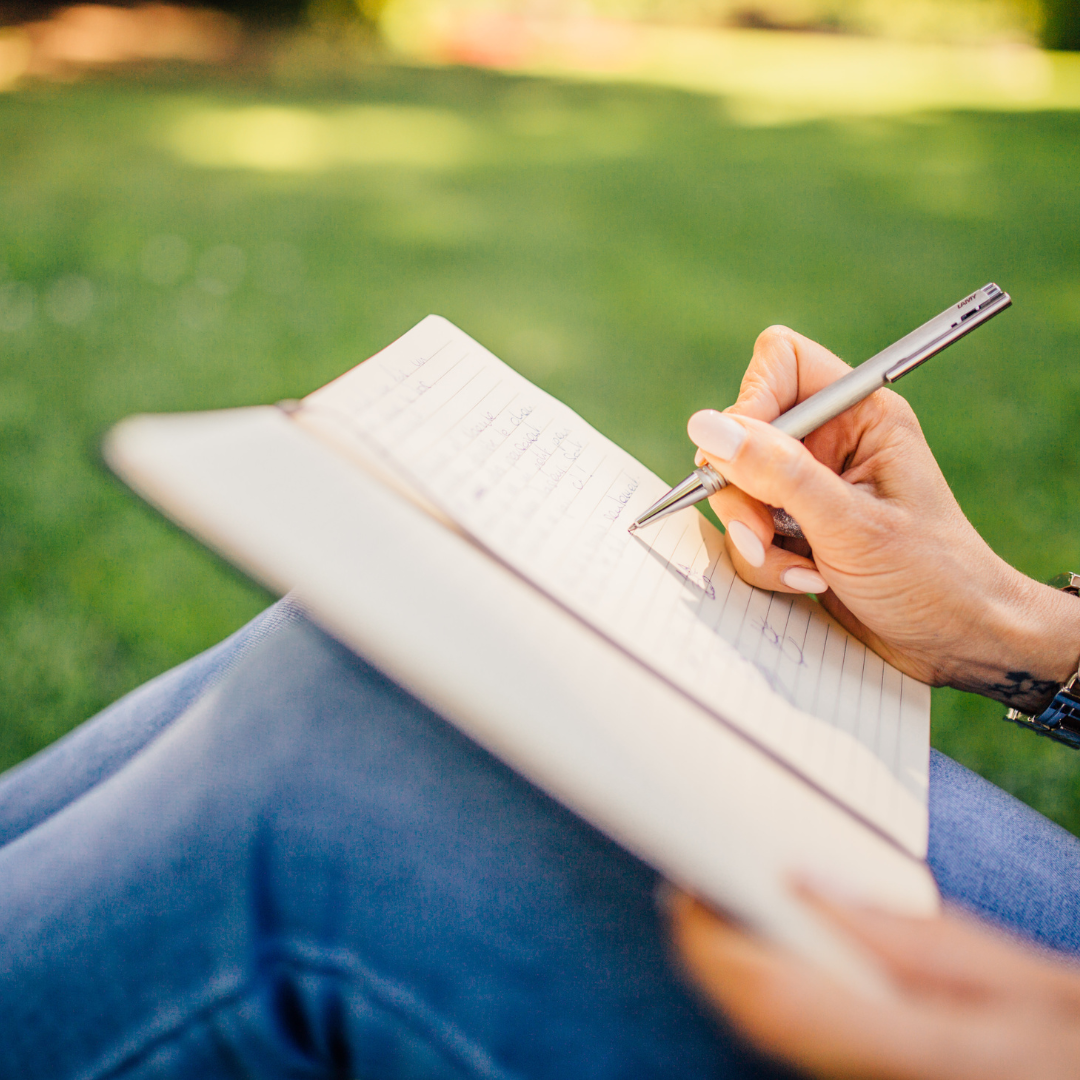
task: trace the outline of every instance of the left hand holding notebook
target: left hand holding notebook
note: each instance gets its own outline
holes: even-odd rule
[[[1080,1052],[1080,973],[1073,962],[1035,951],[993,929],[954,914],[928,919],[913,919],[816,897],[811,900],[821,913],[875,957],[897,985],[898,995],[888,1002],[872,1002],[849,991],[794,956],[747,935],[684,894],[676,894],[670,903],[672,937],[687,972],[715,1006],[760,1048],[816,1077],[859,1077],[865,1080],[1025,1080],[1074,1075]]]
[[[878,391],[798,442],[769,426],[771,421],[850,369],[827,349],[786,328],[771,328],[759,337],[737,401],[725,414],[695,414],[688,427],[704,458],[717,466],[732,483],[709,500],[730,534],[729,553],[740,576],[758,588],[803,592],[807,575],[819,574],[829,589],[818,593],[821,604],[851,632],[902,671],[932,685],[951,685],[1015,703],[1021,697],[1036,705],[1037,685],[1063,682],[1076,666],[1071,644],[1080,634],[1061,635],[1062,619],[1077,621],[1077,607],[1008,565],[978,535],[955,500],[906,401],[889,390]],[[774,539],[773,520],[767,505],[784,506],[801,524],[808,540]],[[1027,685],[1013,686],[1017,672],[1026,675]]]

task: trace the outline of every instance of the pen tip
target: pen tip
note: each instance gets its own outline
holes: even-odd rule
[[[633,534],[637,530],[638,526],[636,522],[630,525],[627,530],[629,534]]]

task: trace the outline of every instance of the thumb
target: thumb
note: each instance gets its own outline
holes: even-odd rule
[[[829,535],[846,521],[855,510],[856,489],[814,458],[802,443],[759,420],[702,409],[688,421],[688,435],[706,457],[731,484],[764,503],[783,508],[799,522],[812,544],[815,536]]]

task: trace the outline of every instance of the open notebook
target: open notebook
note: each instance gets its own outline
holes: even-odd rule
[[[793,870],[822,874],[880,903],[916,914],[936,910],[937,894],[926,867],[929,690],[884,663],[806,597],[793,598],[750,588],[733,574],[721,533],[693,508],[630,535],[626,526],[667,487],[632,457],[444,319],[431,315],[386,349],[294,406],[127,420],[111,434],[105,452],[114,470],[177,521],[272,588],[295,590],[324,625],[525,775],[664,872],[843,975],[866,982],[867,965],[792,899],[785,880]]]

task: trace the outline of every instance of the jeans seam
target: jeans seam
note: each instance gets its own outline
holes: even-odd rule
[[[277,941],[263,951],[261,967],[278,962],[309,973],[332,977],[358,986],[372,1007],[378,1008],[421,1037],[442,1056],[463,1066],[466,1074],[481,1080],[520,1080],[518,1075],[499,1066],[482,1046],[405,984],[377,972],[348,949],[330,950],[335,956],[329,957],[325,948],[311,946],[299,941]]]
[[[259,974],[249,983],[200,1006],[171,1026],[148,1037],[143,1044],[101,1070],[93,1068],[82,1075],[83,1080],[105,1080],[119,1076],[160,1047],[181,1036],[194,1025],[203,1022],[213,1027],[215,1015],[257,998],[269,982],[268,969],[277,962],[305,973],[334,978],[357,985],[371,1007],[394,1019],[400,1025],[421,1038],[442,1057],[455,1064],[465,1075],[481,1080],[520,1080],[517,1074],[500,1067],[482,1047],[403,984],[377,973],[351,956],[328,960],[323,956],[317,959],[311,954],[324,952],[293,942],[287,948],[279,944],[263,951]]]
[[[257,991],[250,987],[239,987],[193,1009],[180,1020],[166,1028],[147,1035],[139,1046],[126,1052],[120,1059],[103,1066],[92,1067],[79,1075],[79,1080],[104,1080],[121,1075],[157,1048],[180,1036],[193,1025],[210,1017],[215,1013],[229,1006],[243,1001]]]

